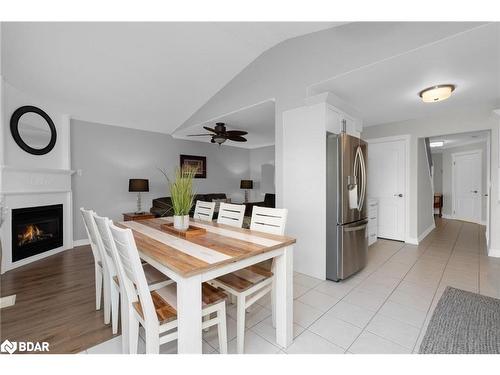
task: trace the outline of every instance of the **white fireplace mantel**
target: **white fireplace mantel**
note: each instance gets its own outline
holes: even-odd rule
[[[1,273],[49,256],[73,247],[73,234],[71,176],[74,171],[61,169],[17,167],[11,166],[1,166],[0,173],[2,184],[2,189],[0,193],[2,204],[2,210],[4,222],[0,229],[0,236],[2,243],[2,254]],[[40,206],[54,204],[63,204],[63,246],[16,262],[12,262],[12,209]]]
[[[4,222],[0,229],[0,236],[2,243],[2,256],[1,273],[49,256],[73,247],[73,217],[71,183],[71,177],[73,171],[64,169],[36,168],[2,166],[0,171],[2,183],[2,189],[0,193],[2,197],[2,210]],[[12,210],[18,208],[42,206],[63,203],[63,246],[16,262],[12,262]]]

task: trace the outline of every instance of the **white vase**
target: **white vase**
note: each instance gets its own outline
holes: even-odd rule
[[[174,215],[174,228],[180,230],[187,230],[189,227],[189,215],[178,216]]]

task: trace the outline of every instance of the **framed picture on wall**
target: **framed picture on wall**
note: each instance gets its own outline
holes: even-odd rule
[[[182,155],[181,153],[180,158],[180,167],[182,168],[186,166],[193,168],[197,171],[194,178],[206,178],[207,174],[206,161],[206,156]]]

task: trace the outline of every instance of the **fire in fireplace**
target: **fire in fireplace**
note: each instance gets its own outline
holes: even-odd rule
[[[63,204],[57,205],[24,208],[20,209],[14,209],[12,212],[12,260],[16,261],[63,246]]]
[[[30,224],[25,227],[25,231],[18,235],[18,246],[22,246],[39,241],[42,241],[48,238],[52,238],[54,233],[44,233],[44,231],[40,229],[36,224]]]

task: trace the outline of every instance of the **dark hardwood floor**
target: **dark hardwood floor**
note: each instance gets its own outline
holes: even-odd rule
[[[0,309],[0,342],[6,339],[13,341],[47,341],[50,345],[50,353],[77,353],[113,337],[110,325],[105,326],[103,316],[103,310],[95,311],[95,302],[94,260],[89,246],[81,246],[19,268],[6,273],[0,277],[1,291],[1,296],[16,294],[16,304],[11,307]]]

